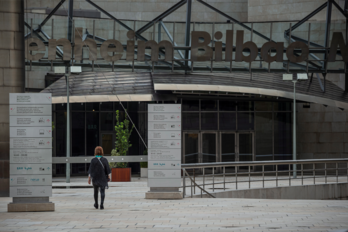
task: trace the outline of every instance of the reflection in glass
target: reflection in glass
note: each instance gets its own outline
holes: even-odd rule
[[[199,111],[199,100],[183,100],[182,105],[182,110],[185,111]]]
[[[71,142],[72,150],[72,156],[85,156],[85,113],[83,112],[72,112],[71,116],[72,120],[72,126],[71,124],[72,130]]]
[[[251,133],[242,133],[240,134],[239,135],[239,161],[251,161],[253,160],[252,135]],[[249,167],[247,167],[240,167],[240,169],[245,169]]]
[[[144,153],[139,153],[139,145],[143,143],[140,139],[140,138],[137,132],[136,132],[134,128],[129,139],[130,140],[130,144],[132,145],[128,150],[127,156],[128,155],[141,155]],[[140,129],[140,127],[138,121],[138,115],[140,115],[140,114],[132,112],[129,112],[129,115],[135,125],[136,128]],[[133,165],[129,167],[135,168],[134,164],[131,164]],[[129,126],[132,127],[132,123],[130,122]]]
[[[235,112],[231,113],[226,113],[220,112],[219,115],[219,124],[220,130],[236,130],[236,114]]]
[[[109,113],[100,113],[101,120],[100,124],[101,122],[101,130],[104,131],[113,131],[114,127],[113,129],[113,113],[111,112],[107,112]]]
[[[249,112],[246,112],[242,113],[237,113],[237,123],[238,121],[237,128],[239,130],[253,130],[254,128],[254,114],[253,112],[247,113]]]
[[[224,100],[220,100],[219,103],[219,110],[222,111],[236,111],[236,105],[237,105],[236,101]]]
[[[217,111],[217,100],[201,100],[201,111]]]
[[[103,147],[104,155],[109,156],[111,155],[111,151],[113,146],[113,134],[103,134],[101,135],[102,137],[102,144],[101,146]]]
[[[202,136],[202,149],[203,163],[212,162],[216,162],[216,134],[210,133],[203,133]]]
[[[87,146],[86,155],[89,156],[93,156],[94,154],[94,150],[96,146],[99,146],[99,113],[89,112],[87,112],[86,115],[86,124],[87,122],[86,129],[86,134]]]
[[[183,130],[199,130],[199,113],[182,113],[182,124]]]
[[[217,130],[217,123],[218,125],[217,118],[217,113],[201,113],[201,130]]]
[[[255,127],[256,135],[255,133],[256,138],[255,139],[256,151],[255,155],[256,161],[269,160],[273,160],[273,128],[272,113],[255,113]]]
[[[221,136],[221,148],[222,162],[234,162],[235,160],[235,134],[231,133],[232,134],[226,133],[222,133]]]
[[[199,163],[198,144],[198,133],[188,133],[184,135],[185,141],[185,145],[184,149],[185,155],[185,163]]]

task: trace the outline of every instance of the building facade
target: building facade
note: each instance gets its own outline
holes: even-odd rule
[[[19,53],[13,59],[17,60],[11,69],[25,70],[24,74],[14,76],[25,77],[25,82],[13,81],[18,89],[9,91],[48,92],[53,94],[54,145],[53,154],[57,157],[66,157],[66,84],[63,76],[54,74],[54,67],[71,65],[64,55],[75,55],[72,64],[82,67],[82,74],[70,76],[69,85],[70,90],[71,152],[72,156],[80,157],[92,155],[94,146],[102,145],[108,155],[114,147],[115,111],[119,109],[123,118],[126,110],[140,133],[132,133],[129,155],[142,155],[146,150],[142,140],[147,141],[147,103],[182,103],[182,159],[184,163],[241,161],[246,160],[284,160],[292,158],[293,84],[282,80],[282,73],[307,73],[310,79],[297,83],[298,99],[296,106],[297,116],[297,159],[348,157],[347,89],[346,64],[342,60],[341,47],[334,62],[325,62],[328,58],[326,48],[330,46],[335,32],[341,33],[346,39],[346,28],[345,1],[292,1],[288,3],[280,0],[190,1],[169,0],[144,1],[60,0],[40,1],[30,0],[17,3],[25,5],[18,11],[19,17],[9,19],[19,30],[13,36],[15,44],[10,48],[24,50],[16,38],[21,35],[28,49],[37,39],[44,45],[41,51],[34,47],[26,52],[25,66]],[[194,32],[206,32],[210,36],[207,46],[214,48],[211,60],[198,61],[193,59],[194,55],[203,55],[202,49],[191,50]],[[250,62],[238,60],[238,31],[243,32],[242,45],[250,41],[257,46],[256,58]],[[277,62],[267,63],[261,53],[262,45],[271,41],[284,44],[284,48]],[[295,41],[308,44],[309,59],[296,62],[291,61],[286,51]],[[147,39],[159,43],[165,40],[173,47],[172,60],[167,59],[168,49],[163,47],[156,53],[145,44],[143,55],[138,46]],[[71,175],[85,175],[89,164],[71,164]],[[102,52],[104,42],[112,39],[117,40],[124,48],[120,50],[107,50],[115,47],[109,46]],[[5,75],[7,68],[3,67],[3,88],[10,87],[9,80],[17,80],[11,75]],[[54,175],[65,175],[65,164],[55,164]],[[233,41],[230,47],[232,54],[230,61],[227,56],[229,31],[233,31]],[[249,47],[239,52],[242,59],[251,56],[253,50]],[[52,39],[57,41],[63,38],[67,39],[72,50],[62,44],[53,44]],[[128,41],[134,41],[133,60],[127,58],[128,49],[133,44]],[[129,163],[134,174],[139,172],[139,163]],[[122,52],[117,61],[104,59]],[[4,155],[0,164],[8,167],[8,157]],[[3,35],[0,42],[7,41],[5,35],[9,29],[3,27]],[[205,39],[199,33],[197,43],[204,43]],[[291,55],[301,56],[301,51],[296,48]],[[6,182],[9,178],[3,172],[1,181]],[[4,108],[8,104],[7,97],[2,97]],[[80,40],[81,50],[74,50]],[[0,52],[6,53],[9,47],[5,46]],[[8,146],[5,132],[3,145]],[[8,61],[2,54],[3,65]],[[221,59],[217,51],[221,46]],[[137,33],[128,34],[132,29]],[[7,7],[11,12],[15,7]],[[2,12],[3,18],[9,14]],[[29,58],[38,55],[39,59]],[[278,52],[271,50],[273,56]],[[25,91],[19,88],[25,85]]]

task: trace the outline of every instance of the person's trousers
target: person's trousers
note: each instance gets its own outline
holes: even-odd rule
[[[98,204],[98,191],[100,188],[101,200],[101,204],[99,205],[103,205],[105,197],[105,187],[100,187],[93,185],[94,189],[94,195],[95,203]]]

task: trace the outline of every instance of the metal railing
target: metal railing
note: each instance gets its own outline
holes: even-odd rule
[[[183,195],[193,197],[196,193],[197,187],[202,198],[204,193],[211,197],[215,198],[208,189],[208,186],[214,192],[217,190],[226,190],[251,189],[254,182],[253,188],[265,188],[266,183],[271,183],[269,187],[301,186],[311,184],[344,183],[348,183],[348,159],[312,159],[308,160],[295,160],[269,161],[235,162],[202,163],[192,164],[182,164],[183,176]],[[298,167],[294,170],[292,169],[293,165]],[[190,184],[186,183],[187,176]],[[191,189],[188,195],[187,188]]]

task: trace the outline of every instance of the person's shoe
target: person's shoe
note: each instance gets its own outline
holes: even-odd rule
[[[104,208],[104,206],[102,205],[100,205],[100,210],[103,210]]]
[[[97,210],[98,208],[98,204],[95,203],[94,206]]]

